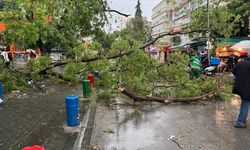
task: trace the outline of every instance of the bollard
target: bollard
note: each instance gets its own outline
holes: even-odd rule
[[[67,126],[72,127],[80,125],[79,114],[79,105],[78,96],[74,95],[68,95],[70,96],[66,96],[66,112],[67,122]]]
[[[20,150],[45,150],[44,147],[36,145],[33,146],[25,147]]]
[[[82,83],[83,93],[83,97],[87,97],[91,96],[91,89],[90,84],[90,80],[83,80]]]
[[[91,74],[88,76],[88,80],[90,80],[90,84],[93,89],[94,85],[94,76],[95,75]]]
[[[1,81],[0,82],[0,103],[4,102],[3,101],[3,85]]]

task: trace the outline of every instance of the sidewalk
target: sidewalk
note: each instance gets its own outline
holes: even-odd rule
[[[73,149],[78,133],[65,133],[63,127],[66,123],[65,112],[65,96],[69,94],[77,94],[81,97],[81,90],[80,86],[69,87],[64,85],[57,85],[50,88],[49,94],[42,94],[37,92],[33,92],[28,93],[21,98],[16,99],[14,98],[5,99],[4,105],[0,106],[0,150],[18,150],[25,146],[36,145],[40,145],[44,146],[48,150],[69,150]],[[88,104],[84,102],[80,102],[80,114],[82,119],[85,113]]]

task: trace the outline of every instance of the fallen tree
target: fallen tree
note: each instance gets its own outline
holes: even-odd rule
[[[96,85],[108,90],[116,88],[115,84],[119,81],[125,81],[127,87],[131,87],[122,90],[121,93],[137,101],[153,101],[167,104],[175,102],[196,102],[200,100],[205,100],[215,96],[218,94],[216,79],[212,78],[204,78],[196,80],[189,80],[188,75],[185,69],[185,64],[187,64],[187,60],[186,55],[179,53],[173,53],[170,59],[173,59],[173,63],[168,65],[165,64],[153,59],[147,55],[144,51],[129,51],[125,52],[121,52],[115,55],[103,57],[95,57],[87,59],[81,59],[81,61],[70,61],[64,62],[54,63],[50,65],[41,71],[37,72],[57,77],[62,80],[71,82],[70,76],[65,77],[69,72],[58,73],[54,71],[46,72],[54,67],[55,67],[64,65],[67,69],[68,64],[79,66],[77,63],[84,63],[85,65],[71,74],[75,75],[82,72],[83,67],[85,67],[84,71],[88,72],[88,70],[98,70],[102,73],[101,78],[97,81]],[[179,83],[177,84],[157,85],[157,83],[166,83],[171,83]],[[139,96],[144,94],[149,93],[154,94],[151,96]],[[172,95],[165,94],[170,91],[169,90],[170,87],[172,93],[175,93]],[[162,93],[157,93],[155,89],[160,89]],[[179,61],[175,59],[178,54],[178,59],[182,59],[184,61]],[[113,63],[109,63],[111,59]],[[134,88],[136,92],[132,92]],[[82,80],[79,77],[78,81]],[[151,82],[153,84],[147,84]],[[176,97],[177,94],[180,97]]]
[[[111,56],[98,56],[91,58],[85,58],[81,59],[81,61],[82,63],[86,63],[95,61],[103,59],[108,59],[106,60],[114,59],[125,56],[131,55],[134,51],[135,50],[131,50],[127,52],[121,52],[118,54]],[[73,61],[58,62],[52,63],[47,67],[45,68],[38,72],[40,73],[37,74],[41,75],[46,74],[47,70],[49,70],[56,67],[63,66],[71,62],[78,62],[78,60],[75,60]]]
[[[153,102],[157,102],[167,104],[179,102],[183,102],[187,103],[200,101],[203,100],[208,100],[214,97],[219,93],[218,91],[214,91],[204,94],[200,96],[191,97],[187,98],[170,98],[156,97],[144,96],[140,96],[135,93],[128,90],[124,88],[125,89],[121,89],[120,92],[127,96],[136,101],[140,101]]]
[[[167,97],[155,96],[151,94],[148,96],[142,96],[137,93],[130,90],[126,87],[126,84],[122,83],[119,84],[123,87],[118,88],[118,91],[123,94],[134,100],[136,102],[144,101],[147,102],[157,102],[167,104],[167,105],[171,103],[188,103],[202,101],[206,101],[210,100],[214,98],[220,94],[220,92],[224,91],[227,84],[226,78],[220,77],[214,77],[217,82],[217,84],[213,87],[215,87],[213,90],[205,92],[198,96],[184,97],[177,96],[171,97],[172,96]],[[159,88],[166,88],[164,89],[173,88],[178,88],[182,86],[186,86],[184,85],[188,83],[193,81],[189,81],[187,82],[171,85],[166,86],[162,85],[158,86],[154,86],[152,93],[154,93],[154,89]]]
[[[63,7],[66,11],[61,11],[62,4],[60,3],[54,5],[60,13],[58,17],[58,22],[62,21],[61,28],[58,30],[58,24],[48,24],[46,31],[40,33],[46,33],[44,37],[38,33],[32,44],[40,37],[47,39],[46,42],[40,41],[43,44],[47,44],[51,41],[55,41],[60,46],[65,46],[67,59],[65,61],[52,63],[52,60],[48,57],[43,56],[29,61],[28,66],[28,72],[23,73],[26,79],[34,81],[34,84],[41,90],[43,90],[36,81],[46,78],[55,77],[61,80],[69,82],[78,83],[82,80],[87,78],[90,73],[96,70],[100,72],[101,76],[96,82],[96,86],[100,87],[105,94],[112,95],[108,92],[119,88],[119,81],[126,83],[126,89],[120,92],[137,101],[154,101],[163,103],[182,102],[191,102],[210,97],[216,95],[215,90],[218,84],[216,79],[212,78],[189,80],[189,75],[185,68],[189,61],[188,56],[178,52],[169,55],[169,61],[172,63],[166,64],[155,59],[141,49],[144,49],[155,42],[162,37],[199,32],[206,32],[206,29],[180,32],[171,31],[160,36],[145,44],[144,40],[138,40],[140,36],[145,33],[141,28],[142,19],[138,13],[136,21],[130,23],[126,29],[117,32],[110,35],[104,35],[101,43],[106,44],[105,49],[102,44],[93,42],[90,46],[84,47],[82,41],[79,41],[80,38],[95,34],[98,36],[99,26],[100,28],[104,20],[97,20],[105,18],[105,12],[114,12],[126,16],[127,15],[108,8],[106,1],[99,1],[98,5],[93,9],[87,11],[96,17],[86,19],[90,22],[85,23],[84,16],[77,16],[81,19],[75,19],[75,12],[86,10],[75,7],[71,14],[67,14],[66,8],[70,8],[70,6],[77,6],[77,4],[67,0],[69,3]],[[79,8],[85,8],[94,4],[97,0],[93,1],[88,1],[86,6],[82,4]],[[93,20],[91,19],[97,19],[93,25],[89,23]],[[134,30],[135,25],[141,32]],[[158,86],[159,83],[168,86]],[[73,26],[67,24],[72,21]],[[148,95],[151,94],[153,96],[142,96],[140,95]],[[100,16],[93,13],[97,11]],[[69,15],[68,20],[64,18]],[[18,4],[22,5],[21,0]],[[41,15],[40,19],[45,18]],[[88,34],[84,31],[90,31]],[[51,35],[48,33],[56,33]],[[8,29],[15,29],[14,27]],[[24,41],[27,39],[20,39]],[[79,36],[79,30],[81,31]]]
[[[161,38],[166,36],[177,35],[183,34],[198,33],[206,32],[208,30],[206,29],[201,29],[197,30],[188,31],[180,32],[173,32],[173,30],[172,30],[157,37],[148,43],[140,47],[139,49],[144,49],[152,44],[153,44],[159,40]],[[102,59],[108,59],[108,60],[130,55],[134,52],[134,50],[130,50],[126,52],[124,52],[120,51],[118,54],[111,56],[106,56],[98,55],[92,58],[85,58],[81,59],[80,61],[84,63],[96,61]],[[52,63],[48,66],[42,70],[40,72],[39,70],[39,75],[41,75],[46,74],[47,70],[49,70],[56,67],[63,66],[71,62],[76,62],[80,60],[73,60],[74,61],[70,61],[58,62]],[[129,41],[129,44],[131,47],[130,43]]]

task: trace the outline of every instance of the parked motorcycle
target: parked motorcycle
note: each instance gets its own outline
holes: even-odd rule
[[[206,67],[204,70],[204,74],[207,75],[214,75],[216,72],[216,66],[208,66],[210,67]]]

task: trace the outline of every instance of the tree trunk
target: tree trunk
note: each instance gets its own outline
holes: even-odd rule
[[[137,94],[130,91],[126,89],[122,89],[121,92],[122,93],[127,96],[135,100],[136,101],[141,101],[156,102],[168,104],[175,102],[175,103],[178,102],[196,102],[202,100],[208,100],[214,97],[218,94],[218,91],[213,91],[208,93],[201,96],[186,98],[172,98],[156,97],[140,96],[137,95]]]

